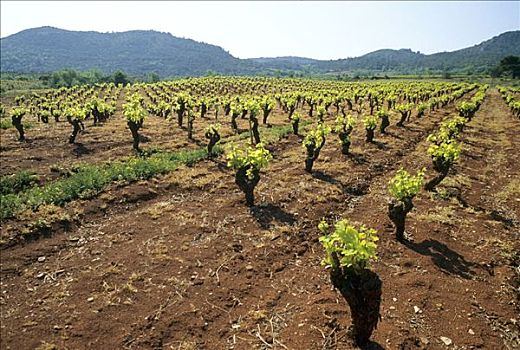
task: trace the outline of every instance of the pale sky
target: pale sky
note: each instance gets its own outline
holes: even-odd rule
[[[321,59],[333,59],[359,56],[378,49],[389,48],[394,49],[407,48],[427,54],[443,51],[451,51],[474,45],[506,31],[520,30],[520,1],[491,1],[487,2],[467,1],[458,2],[424,1],[335,2],[309,1],[221,1],[201,2],[103,1],[91,2],[83,1],[0,1],[0,34],[2,38],[25,29],[43,26],[51,26],[69,30],[120,31],[140,29],[151,29],[220,46],[238,58],[289,56],[299,56]]]

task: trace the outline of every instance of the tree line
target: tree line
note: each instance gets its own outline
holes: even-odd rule
[[[78,85],[89,85],[105,83],[110,83],[126,85],[136,82],[156,82],[160,80],[159,75],[155,73],[150,73],[143,77],[132,77],[120,70],[118,70],[111,74],[107,75],[100,70],[95,70],[79,71],[71,69],[66,69],[49,73],[41,74],[38,79],[45,85],[52,88],[66,87],[70,87]]]

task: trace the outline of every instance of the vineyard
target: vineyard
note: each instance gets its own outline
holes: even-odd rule
[[[296,79],[213,77],[144,84],[79,86],[41,91],[2,100],[0,161],[1,349],[411,349],[519,349],[520,339],[520,88],[437,81],[341,82]]]

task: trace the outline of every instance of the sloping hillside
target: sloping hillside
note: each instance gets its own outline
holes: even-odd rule
[[[183,76],[191,76],[204,75],[211,71],[222,74],[268,74],[274,71],[280,71],[311,74],[342,73],[361,71],[376,73],[386,72],[403,73],[414,73],[428,71],[449,71],[484,72],[495,65],[504,57],[510,55],[520,56],[520,31],[507,32],[472,47],[455,51],[426,55],[407,49],[384,49],[375,51],[359,57],[334,60],[320,60],[298,57],[287,57],[240,59],[234,57],[222,48],[217,46],[176,37],[168,33],[140,30],[116,33],[82,32],[70,31],[49,27],[42,27],[23,31],[0,40],[1,50],[1,72],[48,72],[68,68],[79,70],[99,69],[106,73],[122,70],[131,74],[145,74],[154,72],[163,77],[178,75]]]

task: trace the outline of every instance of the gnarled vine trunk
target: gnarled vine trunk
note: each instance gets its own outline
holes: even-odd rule
[[[71,117],[67,117],[67,121],[73,126],[73,129],[70,136],[69,137],[69,143],[73,144],[79,132],[79,131],[84,130],[84,126],[82,122],[79,120],[74,118],[73,120]]]
[[[138,131],[142,125],[142,123],[137,123],[129,120],[127,123],[128,126],[131,132],[133,139],[133,149],[137,152],[139,152],[139,135]]]
[[[308,113],[309,117],[313,118],[311,117],[313,117],[313,113],[315,104],[313,103],[310,104],[309,115]]]
[[[258,127],[259,126],[258,119],[255,117],[251,117],[250,115],[250,119],[252,124],[251,128],[253,135],[255,144],[259,144],[261,141],[259,132]]]
[[[193,140],[193,125],[195,118],[192,116],[188,116],[187,129],[188,135],[188,139]]]
[[[406,121],[408,114],[408,112],[401,112],[401,118],[397,124],[396,125],[400,127],[404,126],[404,122]]]
[[[356,344],[361,347],[367,344],[381,317],[380,310],[382,291],[382,281],[376,273],[367,269],[363,269],[360,271],[355,271],[351,268],[331,268],[330,275],[331,281],[335,288],[337,288],[348,304],[350,308],[352,319],[352,330],[351,334]]]
[[[267,124],[267,119],[271,111],[271,109],[265,109],[264,107],[263,112],[263,124]]]
[[[292,127],[294,135],[298,135],[299,127],[299,120],[295,120],[293,121],[292,122]]]
[[[290,120],[295,111],[296,107],[290,107],[288,111],[289,111],[288,117],[289,119]]]
[[[343,131],[338,134],[338,135],[341,141],[342,150],[342,154],[347,155],[349,154],[349,150],[351,143],[349,136],[350,133],[348,133]]]
[[[390,125],[389,118],[388,116],[382,116],[381,118],[380,131],[383,135],[384,134],[386,133],[385,129]]]
[[[305,170],[310,173],[312,170],[313,164],[315,160],[319,157],[320,152],[323,147],[325,143],[324,139],[320,147],[316,147],[313,145],[309,145],[306,147],[307,151],[307,155],[305,161]]]
[[[434,169],[439,173],[432,178],[424,185],[424,189],[428,191],[434,191],[435,187],[448,175],[449,170],[451,166],[451,162],[446,162],[441,159],[438,159],[433,161]]]
[[[18,117],[12,116],[12,124],[16,129],[18,131],[19,135],[18,141],[25,141],[25,134],[23,126],[22,122],[21,124],[22,117]]]
[[[183,119],[185,110],[185,106],[183,105],[181,105],[177,111],[177,116],[178,126],[182,126],[183,124]]]
[[[221,138],[218,132],[213,133],[207,132],[205,135],[205,137],[209,139],[209,141],[207,147],[208,156],[211,156],[213,148],[220,139]]]
[[[232,129],[236,132],[238,132],[238,126],[236,120],[239,115],[240,114],[235,113],[232,113],[231,118],[231,123]]]
[[[240,189],[244,192],[247,206],[254,206],[254,189],[258,183],[260,179],[259,170],[253,170],[252,172],[253,176],[252,179],[248,178],[247,173],[248,167],[243,167],[237,170],[235,177],[235,182]]]
[[[373,142],[374,134],[374,129],[368,129],[367,127],[366,132],[366,142]]]
[[[388,208],[388,215],[395,227],[395,231],[396,239],[401,242],[405,241],[404,233],[405,231],[405,221],[407,213],[413,209],[413,204],[411,198],[405,198],[401,200],[392,199],[389,203]]]

